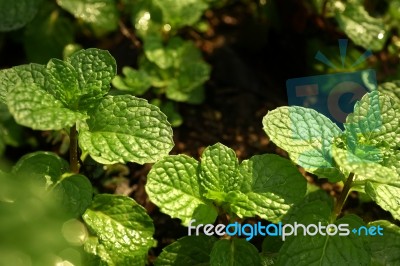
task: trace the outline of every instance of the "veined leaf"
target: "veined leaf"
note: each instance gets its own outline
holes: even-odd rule
[[[383,236],[369,236],[368,239],[372,261],[372,265],[394,265],[400,261],[400,253],[398,252],[400,249],[400,229],[397,225],[392,224],[388,221],[380,220],[369,223],[368,226],[380,226],[383,230]]]
[[[64,207],[64,211],[72,217],[77,218],[84,213],[91,203],[93,194],[93,190],[92,185],[88,178],[82,175],[68,175],[66,176],[60,176],[60,180],[52,187],[52,192],[56,201],[59,202],[60,206]]]
[[[167,155],[173,146],[172,134],[172,130],[165,115],[155,106],[149,104],[146,100],[127,95],[123,96],[107,96],[98,104],[97,108],[89,113],[90,117],[87,121],[88,129],[82,128],[79,129],[79,142],[82,149],[88,152],[95,160],[110,164],[118,162],[136,162],[140,164],[154,162]]]
[[[392,99],[396,101],[397,101],[398,104],[400,104],[400,81],[398,80],[396,81],[388,82],[381,84],[378,86],[378,90],[382,93],[388,96]]]
[[[263,119],[263,128],[271,140],[280,147],[286,150],[292,160],[310,172],[327,178],[332,182],[338,181],[344,178],[343,174],[336,167],[332,158],[331,149],[334,138],[340,136],[342,132],[335,124],[326,117],[312,109],[295,106],[289,107],[281,107],[269,112]]]
[[[30,64],[28,65],[23,65],[14,67],[9,69],[5,69],[0,71],[0,102],[6,103],[7,93],[13,88],[22,84],[28,85],[29,84],[35,84],[39,86],[44,86],[45,82],[45,78],[46,72],[44,65],[34,64]]]
[[[312,236],[311,235],[305,236],[303,229],[298,229],[299,231],[296,236],[292,235],[287,237],[279,253],[277,265],[331,265],[335,264],[342,265],[354,264],[361,265],[368,265],[370,261],[370,255],[362,237],[352,234],[350,230],[365,225],[360,218],[354,215],[347,215],[334,223],[337,227],[341,225],[347,230],[348,235],[339,235],[339,229],[336,230],[336,234],[329,235],[326,233],[322,235],[318,233]],[[292,217],[292,221],[307,225],[312,224],[316,225],[320,224],[325,227],[330,224],[331,216],[331,211],[329,207],[325,202],[319,201],[313,201],[303,206],[308,211],[303,211],[303,208],[299,209]],[[345,230],[341,229],[340,233],[346,234]],[[312,232],[318,230],[313,227]]]
[[[219,143],[214,145],[206,148],[203,153],[201,159],[201,166],[200,181],[202,185],[208,191],[223,192],[227,193],[233,190],[239,190],[241,185],[241,181],[238,172],[239,164],[235,152],[231,149]]]
[[[152,168],[148,175],[148,179],[146,187],[146,191],[149,196],[150,200],[160,207],[161,211],[168,214],[172,217],[181,219],[184,225],[188,225],[191,219],[195,219],[197,223],[213,223],[217,216],[217,212],[213,206],[201,195],[204,193],[200,185],[199,172],[199,163],[194,159],[184,155],[178,155],[176,156],[169,156],[157,162]]]
[[[225,200],[231,203],[231,208],[235,213],[241,217],[251,217],[256,215],[273,222],[279,222],[289,209],[295,204],[299,202],[304,198],[306,191],[306,181],[296,167],[288,160],[272,154],[267,154],[263,155],[258,155],[254,156],[248,160],[243,161],[240,166],[240,172],[241,180],[237,183],[242,183],[239,193],[230,192]]]
[[[376,162],[364,159],[355,155],[350,151],[334,147],[333,152],[334,158],[338,165],[348,173],[355,173],[356,177],[355,181],[363,181],[367,180],[383,184],[390,184],[395,186],[400,187],[400,180],[399,176],[394,169],[382,165]]]
[[[94,197],[91,207],[84,212],[83,219],[93,233],[97,236],[98,240],[97,245],[102,245],[102,249],[108,254],[113,254],[112,256],[128,257],[134,255],[147,254],[148,249],[155,244],[152,236],[154,233],[154,227],[151,219],[147,214],[144,208],[137,203],[131,198],[124,196],[104,194],[99,194]],[[96,252],[92,249],[96,246],[91,243],[91,251]]]
[[[58,130],[71,127],[75,123],[80,120],[85,120],[87,116],[79,112],[72,111],[64,106],[62,102],[61,102],[41,88],[34,85],[20,85],[8,92],[7,99],[7,104],[11,113],[16,121],[19,124],[39,130]]]
[[[354,113],[349,114],[344,125],[346,129],[345,132],[349,142],[355,142],[355,146],[363,143],[370,144],[374,146],[384,143],[393,148],[400,146],[400,106],[395,99],[385,95],[376,90],[363,96],[361,100],[357,102],[354,108]]]
[[[382,184],[371,182],[366,182],[365,187],[365,191],[371,198],[373,200],[381,207],[385,210],[390,212],[395,219],[400,220],[400,197],[399,199],[400,191],[400,187],[396,186],[393,186],[389,184]],[[400,182],[400,178],[398,176],[398,182]]]

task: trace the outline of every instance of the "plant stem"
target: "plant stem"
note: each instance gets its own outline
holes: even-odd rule
[[[335,218],[337,218],[340,214],[342,210],[344,204],[350,191],[354,176],[354,173],[350,173],[344,185],[342,192],[339,197],[337,201],[335,206],[334,211]]]
[[[75,125],[70,128],[70,168],[71,172],[75,173],[79,173],[78,153],[78,147],[77,134],[76,125]]]

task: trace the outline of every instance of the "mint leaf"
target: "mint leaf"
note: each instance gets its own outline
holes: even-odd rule
[[[92,199],[93,189],[91,183],[88,178],[82,175],[68,175],[61,178],[52,188],[54,195],[55,200],[62,206],[66,213],[72,217],[76,218],[83,214],[88,207],[91,203]]]
[[[77,217],[81,215],[91,203],[93,190],[91,183],[84,175],[77,175],[65,174],[69,169],[68,162],[51,152],[35,152],[24,156],[16,163],[11,172],[19,179],[24,182],[37,182],[47,189],[52,192],[52,198],[58,205],[56,206],[62,206],[65,213],[72,217]]]
[[[210,261],[210,265],[218,265],[222,266],[235,265],[261,265],[261,258],[255,246],[243,239],[233,238],[229,240],[224,239],[220,240],[214,244],[213,248],[210,255],[211,259]]]
[[[263,155],[258,155],[254,156],[248,160],[243,161],[240,167],[240,173],[242,180],[241,192],[245,197],[234,198],[230,195],[225,199],[232,203],[231,207],[234,212],[241,217],[243,216],[250,217],[256,215],[273,222],[278,222],[287,211],[295,204],[302,200],[306,192],[306,180],[292,163],[288,160],[272,154],[267,154]]]
[[[149,61],[155,63],[158,67],[162,69],[166,69],[172,66],[173,62],[173,55],[172,53],[174,49],[171,45],[164,47],[161,37],[157,34],[151,34],[153,35],[148,35],[144,40],[143,46],[144,52],[146,56]]]
[[[172,130],[165,115],[155,106],[149,104],[146,100],[127,95],[122,96],[107,96],[99,102],[97,108],[89,112],[90,117],[87,121],[87,128],[79,128],[79,143],[82,149],[88,152],[95,160],[106,163],[129,162],[127,161],[136,162],[140,164],[154,162],[167,155],[173,146],[172,134]]]
[[[47,187],[54,185],[61,176],[69,170],[69,165],[67,161],[58,156],[54,153],[48,152],[36,152],[25,155],[19,159],[17,163],[13,166],[12,172],[18,176],[25,179],[31,179],[35,181],[39,181],[41,183],[46,184],[46,188]]]
[[[33,19],[37,12],[40,6],[41,0],[18,0],[16,1],[0,0],[0,32],[5,31],[10,31],[18,29],[24,26]]]
[[[147,254],[148,249],[153,246],[155,242],[152,237],[154,233],[154,227],[151,219],[147,214],[144,208],[137,203],[131,198],[124,196],[104,194],[99,194],[94,197],[92,204],[83,215],[83,219],[92,232],[97,236],[99,247],[108,254],[121,257],[143,254]],[[93,243],[92,248],[93,251]]]
[[[204,151],[201,157],[201,170],[200,179],[201,183],[207,191],[223,192],[227,193],[233,190],[238,190],[241,184],[239,180],[238,171],[239,164],[235,152],[231,149],[225,146],[220,143],[215,144],[215,145],[207,147]]]
[[[20,85],[8,92],[7,99],[7,103],[10,112],[18,124],[40,130],[58,130],[70,127],[78,121],[86,119],[86,115],[78,112],[75,112],[65,107],[62,102],[61,102],[41,88],[34,85]]]
[[[394,265],[400,261],[400,253],[398,252],[400,249],[400,228],[397,226],[389,222],[384,220],[370,222],[367,226],[380,226],[383,230],[383,236],[368,236],[368,242],[372,259],[372,265]]]
[[[280,107],[268,113],[263,119],[263,129],[274,143],[288,152],[291,159],[309,172],[328,178],[332,182],[336,182],[344,178],[343,174],[335,167],[331,152],[331,148],[334,138],[340,136],[342,132],[335,124],[326,117],[312,109],[295,106],[289,107]]]
[[[80,87],[82,95],[98,95],[103,96],[109,91],[111,82],[116,73],[116,61],[108,51],[94,48],[83,50],[81,50],[68,57],[66,61],[74,67],[77,73],[79,87]]]
[[[54,96],[54,97],[62,102],[64,106],[70,107],[74,107],[77,103],[76,102],[79,98],[81,93],[79,87],[77,78],[78,74],[73,66],[67,62],[57,59],[51,59],[48,63],[46,68],[47,72],[46,81],[46,90]]]
[[[202,0],[154,0],[153,2],[162,9],[163,17],[163,22],[169,24],[173,27],[179,28],[183,26],[190,26],[199,20],[201,16],[208,6],[206,1]]]
[[[376,51],[378,51],[382,49],[387,39],[388,35],[387,29],[383,20],[379,18],[375,18],[370,16],[366,10],[361,2],[346,2],[346,4],[340,3],[340,7],[336,12],[336,19],[340,27],[351,40],[356,44],[361,46],[366,49],[370,49]]]
[[[181,219],[184,225],[188,225],[191,219],[196,219],[196,223],[213,223],[217,216],[217,212],[202,196],[203,192],[200,186],[198,173],[199,169],[199,164],[196,160],[185,155],[178,155],[176,156],[168,156],[159,161],[153,166],[148,175],[148,179],[146,187],[146,191],[151,201],[159,207],[161,211],[175,218]]]
[[[0,102],[6,103],[7,93],[12,89],[20,84],[30,84],[34,83],[40,86],[44,86],[45,80],[46,71],[44,66],[37,64],[30,64],[28,65],[23,65],[14,67],[9,69],[5,69],[0,71]]]
[[[156,266],[167,265],[174,265],[178,266],[182,265],[201,266],[209,265],[210,259],[210,254],[214,244],[218,241],[215,237],[211,236],[200,235],[196,236],[187,236],[179,239],[163,249],[162,253],[158,257],[155,263]]]
[[[45,69],[43,66],[33,64],[21,66],[0,72],[0,76],[3,87],[0,92],[0,97],[7,97],[7,103],[11,112],[18,123],[35,129],[48,130],[56,130],[71,126],[81,120],[87,119],[85,113],[90,109],[95,106],[102,96],[108,92],[110,83],[115,74],[116,68],[115,60],[108,52],[97,49],[87,49],[78,52],[67,58],[67,62],[56,59],[50,60]],[[74,112],[79,109],[81,112]]]
[[[400,187],[400,180],[399,176],[394,169],[382,165],[376,162],[361,158],[355,155],[352,152],[335,147],[333,149],[333,154],[336,162],[342,169],[348,173],[354,173],[356,176],[355,180],[362,181],[368,180],[383,184],[391,184]]]
[[[125,77],[120,76],[116,76],[112,81],[112,83],[117,89],[121,90],[125,90],[130,92],[134,95],[140,96],[146,92],[150,88],[152,84],[151,79],[146,72],[140,70],[136,70],[130,67],[124,66],[122,72]]]
[[[382,93],[388,96],[399,104],[400,104],[400,82],[399,80],[395,80],[397,81],[388,82],[381,84],[378,86],[378,90]]]
[[[359,217],[352,215],[348,215],[334,222],[336,226],[342,225],[348,231],[342,230],[340,232],[349,233],[340,237],[338,228],[337,234],[331,236],[327,234],[325,235],[317,234],[313,236],[304,236],[303,229],[299,229],[297,236],[290,236],[286,238],[278,257],[277,265],[330,265],[334,264],[341,265],[345,265],[351,262],[358,265],[368,265],[370,261],[370,255],[362,237],[354,235],[349,231],[353,229],[365,225]],[[329,207],[325,202],[317,201],[309,202],[305,213],[300,209],[292,219],[303,224],[312,224],[326,226],[330,223],[330,217],[331,211]]]
[[[385,210],[390,212],[395,219],[400,220],[400,197],[399,199],[400,191],[400,187],[391,186],[391,185],[372,183],[374,182],[366,182],[365,187],[365,192],[381,207]]]
[[[84,265],[95,266],[101,265],[102,266],[117,266],[122,265],[137,266],[141,266],[146,264],[147,258],[146,253],[138,251],[139,252],[133,252],[129,254],[123,255],[117,253],[111,252],[113,251],[107,249],[104,245],[99,243],[99,239],[96,237],[89,237],[87,241],[86,241],[84,245],[84,249],[87,253],[86,260]]]
[[[346,129],[346,135],[351,139],[351,135],[355,138],[359,138],[355,141],[358,142],[374,145],[375,146],[384,142],[390,147],[400,147],[400,112],[399,114],[400,106],[395,99],[376,91],[374,91],[364,95],[362,99],[358,102],[356,104],[354,108],[354,113],[349,114],[344,125]]]
[[[77,18],[83,20],[83,21],[93,25],[95,32],[101,34],[113,31],[118,28],[118,19],[119,19],[115,1],[113,0],[57,0],[58,5],[69,12]]]
[[[166,95],[168,99],[173,100],[179,102],[186,102],[192,104],[199,104],[203,102],[204,100],[204,88],[203,86],[199,86],[192,89],[188,91],[185,91],[185,88],[180,87],[179,82],[178,84],[179,80],[174,79],[170,81],[166,90]]]

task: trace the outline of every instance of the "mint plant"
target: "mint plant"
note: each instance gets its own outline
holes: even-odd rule
[[[11,173],[4,173],[0,178],[2,189],[0,193],[0,207],[3,211],[8,210],[9,218],[15,217],[16,227],[9,232],[4,232],[5,239],[13,238],[21,233],[15,231],[25,227],[23,239],[29,239],[29,245],[23,246],[15,240],[8,242],[8,248],[15,248],[34,262],[43,265],[53,265],[48,261],[43,263],[43,254],[37,251],[37,247],[42,247],[42,252],[52,252],[55,260],[59,257],[70,262],[75,262],[79,265],[144,265],[147,258],[147,250],[155,244],[153,239],[154,227],[151,219],[147,214],[144,208],[129,197],[116,195],[98,194],[93,199],[93,189],[89,179],[82,175],[70,173],[68,163],[54,153],[44,152],[36,152],[22,157],[12,169]],[[33,205],[34,210],[28,210],[24,207],[25,197],[19,193],[9,193],[22,187],[28,195],[34,193],[33,199],[39,196],[40,202]],[[78,255],[71,258],[59,253],[62,247],[77,249]],[[35,234],[36,230],[46,235],[52,232],[52,241],[57,246],[52,246],[50,240],[40,236],[37,242]],[[19,210],[33,219],[28,222],[20,216]],[[40,213],[46,213],[48,218],[37,218],[38,213],[34,213],[35,209]],[[75,224],[74,229],[65,231],[71,223]],[[46,221],[47,228],[40,224],[40,220]],[[0,224],[5,226],[6,220],[0,219]],[[0,251],[2,246],[2,240],[0,240]],[[63,229],[63,235],[60,234]]]
[[[53,153],[39,152],[23,156],[7,175],[14,177],[21,182],[35,182],[54,199],[63,211],[65,219],[83,219],[84,227],[89,233],[83,236],[82,243],[87,260],[83,265],[143,265],[147,259],[147,250],[155,244],[153,239],[154,227],[144,208],[127,196],[100,194],[93,196],[93,188],[88,178],[79,173],[78,147],[82,150],[82,162],[89,155],[99,163],[108,164],[128,162],[135,162],[140,164],[154,162],[167,155],[173,146],[172,129],[165,116],[156,106],[149,104],[146,100],[127,95],[112,96],[107,94],[116,71],[115,59],[106,51],[97,49],[86,49],[74,53],[63,61],[58,59],[51,59],[47,65],[33,64],[18,66],[0,71],[0,103],[6,105],[10,113],[18,124],[37,130],[59,130],[64,129],[69,132],[70,144],[70,164]],[[0,197],[0,203],[7,203],[7,197]]]
[[[136,96],[142,95],[151,89],[154,95],[159,99],[164,95],[169,100],[161,102],[159,106],[168,116],[172,125],[179,126],[182,120],[172,101],[183,102],[194,104],[200,104],[204,99],[204,94],[203,83],[209,79],[211,69],[209,65],[205,63],[199,50],[191,41],[185,41],[178,37],[171,38],[165,46],[162,40],[158,35],[147,36],[144,40],[144,55],[139,60],[139,66],[137,70],[127,66],[123,67],[122,74],[115,77],[112,82],[115,88],[128,92]]]
[[[111,163],[132,161],[139,163],[153,162],[166,155],[173,146],[172,132],[164,114],[156,107],[147,103],[147,101],[129,95],[105,96],[109,90],[111,81],[115,74],[116,68],[115,60],[108,52],[97,49],[87,49],[75,53],[64,61],[52,58],[46,66],[36,64],[24,65],[0,71],[0,101],[6,104],[17,123],[38,130],[59,130],[65,128],[69,129],[71,142],[70,162],[72,172],[78,173],[77,144],[78,140],[84,156],[89,153],[92,158],[102,163]]]
[[[306,190],[306,181],[299,172],[296,167],[287,160],[276,155],[268,154],[254,156],[240,163],[232,149],[219,143],[205,149],[201,158],[201,162],[185,155],[175,155],[165,157],[156,163],[148,174],[148,181],[146,187],[150,200],[160,207],[161,211],[175,218],[181,219],[183,225],[214,223],[218,215],[224,220],[258,216],[273,222],[279,222],[291,207],[303,200]],[[212,240],[195,236],[189,236],[181,239],[166,248],[157,260],[156,265],[192,265],[196,263],[214,263],[219,264],[223,261],[229,261],[237,263],[243,262],[243,265],[258,265],[260,261],[257,249],[249,243],[241,239],[225,240]],[[196,251],[201,246],[203,250],[201,257],[196,257]],[[176,251],[186,249],[182,254]]]
[[[326,225],[330,223],[341,224],[345,223],[355,228],[365,225],[361,218],[351,214],[340,217],[343,206],[350,191],[358,191],[367,195],[384,209],[390,212],[395,219],[400,220],[398,196],[400,180],[399,163],[400,131],[400,99],[395,97],[388,97],[383,90],[368,93],[355,105],[354,112],[347,117],[344,131],[340,130],[336,125],[327,118],[311,109],[295,106],[278,108],[268,113],[263,120],[264,130],[273,142],[287,151],[292,160],[309,172],[314,174],[321,178],[326,178],[331,182],[344,182],[344,188],[334,207],[321,200],[308,200],[291,210],[287,216],[283,219],[285,223],[290,223],[302,221],[307,224],[315,224],[319,222]],[[381,252],[379,245],[385,241],[387,250],[395,250],[399,244],[390,241],[400,238],[400,228],[386,221],[375,221],[367,225],[379,225],[389,233],[378,237],[358,237],[355,232],[346,237],[324,235],[289,237],[282,246],[277,257],[277,264],[292,264],[302,258],[302,265],[309,265],[313,263],[325,264],[333,262],[340,264],[352,263],[367,264],[372,262],[382,265],[398,262],[398,252]],[[386,84],[382,87],[387,88],[395,84]]]

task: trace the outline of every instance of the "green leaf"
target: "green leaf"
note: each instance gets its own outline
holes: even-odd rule
[[[364,95],[362,99],[358,102],[356,104],[354,108],[354,113],[349,114],[344,125],[346,129],[345,133],[352,142],[354,138],[357,146],[359,142],[374,145],[375,146],[384,142],[390,147],[400,147],[400,105],[396,102],[395,98],[390,97],[376,91],[374,91]]]
[[[92,244],[91,247],[92,253],[96,254],[94,248],[95,247],[103,250],[103,253],[97,254],[101,256],[104,253],[109,254],[113,257],[128,257],[134,255],[147,254],[148,249],[153,246],[155,242],[152,237],[154,233],[154,227],[151,219],[147,214],[144,208],[130,198],[125,196],[104,194],[99,194],[94,197],[91,207],[83,214],[83,219],[92,232],[97,236],[98,240],[97,246]]]
[[[179,87],[178,80],[174,79],[170,81],[166,90],[166,95],[168,99],[173,100],[179,102],[186,102],[192,104],[199,104],[203,102],[205,97],[204,94],[204,90],[203,86],[196,87],[189,91],[183,91],[181,87]]]
[[[400,187],[400,180],[399,176],[394,169],[382,165],[376,162],[364,159],[359,157],[355,155],[352,152],[335,147],[333,149],[333,154],[336,162],[342,169],[348,173],[353,173],[357,176],[354,181],[365,181],[367,180],[377,182],[383,184],[391,184]]]
[[[400,191],[400,187],[391,186],[391,185],[372,183],[374,182],[366,182],[365,187],[365,192],[381,207],[385,210],[390,212],[395,219],[400,220],[400,197],[399,199]],[[400,178],[398,178],[399,183],[400,182]]]
[[[39,86],[44,86],[45,80],[46,71],[44,65],[34,64],[27,65],[23,65],[14,67],[9,69],[1,70],[0,73],[0,102],[6,103],[6,98],[9,91],[20,84],[36,84]]]
[[[199,20],[201,16],[208,6],[207,2],[203,0],[153,0],[154,3],[159,6],[162,11],[163,15],[163,19],[164,23],[168,23],[173,27],[179,28],[183,26],[190,26],[194,24]]]
[[[258,252],[257,248],[250,243],[243,239],[233,238],[229,240],[222,239],[215,243],[210,255],[211,257],[210,264],[214,266],[227,266],[254,265],[261,265],[261,258]]]
[[[357,228],[364,225],[361,219],[354,215],[348,215],[334,222],[336,226],[343,224],[344,228],[348,228],[348,235],[339,236],[339,234],[342,230],[337,229],[337,234],[331,236],[325,233],[325,235],[317,234],[313,236],[304,236],[303,229],[297,229],[299,230],[296,236],[290,236],[286,238],[278,257],[277,265],[347,265],[350,263],[360,265],[369,265],[370,259],[370,255],[362,237],[355,235],[350,232],[353,228]],[[314,224],[318,226],[319,222],[323,226],[330,224],[330,217],[331,211],[329,207],[325,202],[319,201],[314,201],[309,203],[309,205],[304,213],[301,209],[293,219],[299,223],[306,224]]]
[[[143,46],[144,52],[146,56],[149,61],[155,63],[159,68],[164,69],[169,68],[173,63],[173,54],[172,54],[174,50],[170,45],[166,47],[163,45],[161,37],[158,35],[154,34],[152,35],[148,35],[144,40]]]
[[[145,255],[147,254],[139,252],[129,253],[131,254],[125,255],[117,254],[105,248],[104,245],[99,243],[99,239],[96,237],[89,237],[87,241],[86,241],[84,245],[84,249],[86,252],[86,257],[83,265],[94,266],[117,266],[121,265],[138,266],[142,266],[146,264],[147,259]]]
[[[117,76],[112,80],[112,84],[119,90],[125,90],[130,92],[134,95],[140,96],[146,92],[150,88],[152,84],[151,79],[146,72],[140,70],[136,70],[130,67],[125,66],[122,70],[123,74],[126,77],[121,76]]]
[[[238,169],[239,165],[238,160],[234,151],[220,143],[215,144],[215,145],[207,147],[204,151],[201,157],[201,166],[200,181],[202,185],[208,191],[224,192],[227,193],[233,190],[239,190],[241,184],[240,179],[238,175]]]
[[[95,32],[100,35],[104,34],[108,32],[116,30],[118,26],[118,21],[119,17],[115,1],[113,0],[57,0],[58,5],[69,12],[77,18],[83,21],[92,25]]]
[[[32,20],[36,14],[42,1],[40,0],[17,0],[13,1],[5,0],[0,0],[0,32],[5,31],[10,31],[18,29],[24,26]]]
[[[72,217],[77,217],[84,213],[91,202],[93,190],[90,182],[85,176],[65,174],[69,169],[68,162],[51,152],[35,152],[23,156],[15,165],[12,170],[12,173],[23,182],[30,182],[42,184],[53,193],[52,198],[57,202],[58,206],[62,206],[65,213]]]
[[[393,100],[395,100],[399,105],[400,103],[400,81],[396,80],[398,81],[387,82],[379,85],[378,88],[379,91],[388,96]]]
[[[146,191],[151,201],[159,207],[161,211],[175,218],[181,219],[184,225],[188,225],[191,219],[196,219],[196,223],[213,223],[217,216],[217,212],[202,196],[203,192],[199,182],[199,178],[198,174],[199,168],[199,164],[196,160],[185,155],[178,155],[176,156],[169,156],[157,162],[152,168],[148,175],[146,187]]]
[[[16,121],[19,124],[39,130],[58,130],[70,127],[78,121],[86,119],[86,115],[78,112],[75,112],[65,107],[62,102],[61,102],[41,88],[34,85],[19,85],[9,92],[7,98],[7,104],[11,113]]]
[[[292,206],[300,201],[304,198],[306,191],[306,180],[292,163],[288,160],[272,154],[266,154],[264,155],[258,155],[254,156],[248,160],[243,161],[240,167],[240,173],[242,180],[241,192],[248,198],[245,200],[240,198],[235,202],[235,197],[226,197],[226,200],[232,203],[231,209],[240,217],[244,216],[249,217],[256,215],[273,222],[278,222],[282,217]]]
[[[88,178],[82,175],[68,175],[62,178],[52,187],[52,191],[54,195],[55,200],[60,203],[60,206],[62,206],[66,213],[72,217],[76,218],[84,213],[91,203],[92,199],[93,189],[91,183]]]
[[[379,18],[371,17],[365,9],[362,3],[347,2],[346,4],[340,3],[340,7],[336,10],[336,19],[340,27],[351,40],[356,44],[361,46],[366,49],[370,49],[374,51],[380,51],[384,46],[389,34],[388,35],[387,29],[383,20]]]
[[[214,244],[218,241],[215,237],[203,235],[199,235],[197,236],[187,236],[179,239],[163,249],[162,253],[158,257],[155,263],[156,266],[180,266],[184,265],[199,266],[204,266],[209,265],[210,259],[210,254]]]
[[[383,236],[375,235],[377,236],[369,236],[368,239],[371,257],[372,257],[372,265],[396,265],[400,260],[400,253],[398,252],[400,249],[400,228],[397,226],[387,221],[383,220],[380,220],[369,223],[368,226],[380,226],[383,230]]]
[[[48,152],[35,152],[22,156],[18,161],[13,167],[12,172],[18,176],[22,177],[25,179],[31,179],[35,181],[46,184],[46,187],[52,186],[58,181],[61,176],[69,170],[69,163],[54,153]]]
[[[72,22],[51,4],[46,2],[46,5],[40,10],[38,14],[32,22],[28,24],[24,32],[24,47],[29,61],[39,63],[46,63],[51,58],[62,58],[62,52],[65,46],[73,41],[74,28]]]
[[[9,108],[16,121],[24,126],[28,126],[34,129],[49,130],[56,130],[71,126],[79,121],[87,118],[85,113],[97,104],[101,97],[108,92],[110,83],[116,72],[116,64],[114,58],[106,51],[95,49],[87,49],[78,52],[67,58],[67,62],[56,59],[50,60],[46,68],[40,65],[25,65],[6,70],[0,72],[1,87],[0,94],[0,98],[7,98]],[[80,112],[75,112],[71,110],[80,110]]]
[[[328,178],[332,182],[336,182],[344,178],[343,174],[337,169],[332,158],[331,152],[331,148],[334,138],[340,136],[342,132],[335,124],[326,117],[312,109],[295,106],[289,107],[281,107],[269,112],[263,119],[263,127],[268,136],[274,143],[288,152],[291,159],[309,172]]]
[[[82,149],[90,154],[95,160],[106,163],[129,162],[136,162],[140,164],[154,162],[167,155],[173,146],[172,134],[172,130],[165,115],[155,106],[149,104],[146,100],[137,98],[133,96],[126,95],[122,96],[108,96],[99,102],[97,108],[93,110],[89,113],[90,117],[87,121],[88,129],[82,128],[79,129],[79,143]]]
[[[101,96],[105,95],[110,90],[110,84],[116,73],[116,62],[112,55],[107,51],[94,48],[90,48],[85,50],[81,50],[73,54],[67,58],[66,62],[70,63],[75,69],[77,73],[79,87],[80,87],[82,95],[94,95],[98,94]]]

